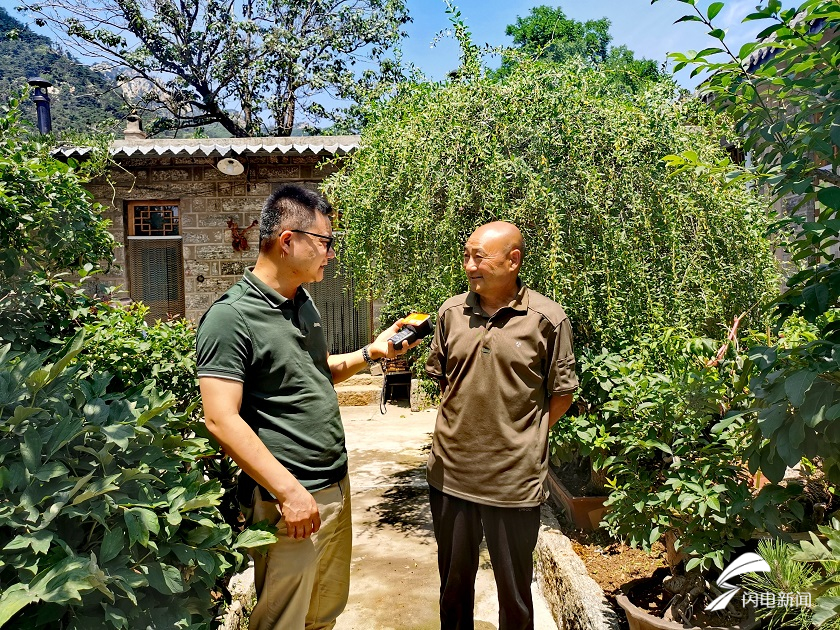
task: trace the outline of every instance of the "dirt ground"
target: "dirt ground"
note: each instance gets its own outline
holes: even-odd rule
[[[431,630],[439,628],[438,592],[439,586],[436,559],[436,548],[428,505],[428,487],[425,480],[425,467],[436,413],[434,409],[413,414],[408,408],[390,405],[387,414],[382,417],[376,407],[342,407],[342,413],[347,439],[353,507],[354,547],[351,568],[351,591],[348,606],[337,622],[336,630]],[[498,627],[498,603],[489,557],[484,549],[476,583],[475,630],[492,630]],[[556,630],[556,625],[544,600],[534,586],[535,608],[535,630]]]
[[[615,541],[603,530],[591,532],[574,528],[560,509],[554,509],[561,530],[569,539],[575,552],[582,560],[590,575],[603,590],[609,604],[615,611],[621,630],[629,629],[624,611],[616,602],[616,596],[621,593],[621,585],[635,579],[649,576],[658,568],[667,566],[665,560],[665,547],[657,543],[650,554]]]
[[[603,531],[587,532],[576,530],[561,520],[561,530],[571,541],[574,550],[583,561],[592,577],[602,588],[609,598],[620,592],[621,585],[631,580],[651,575],[656,568],[667,566],[665,562],[665,548],[660,544],[656,544],[651,554],[622,544],[612,539]]]

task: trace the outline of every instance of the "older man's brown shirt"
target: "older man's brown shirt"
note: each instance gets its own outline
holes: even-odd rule
[[[431,486],[447,494],[478,503],[502,507],[529,507],[542,504],[548,461],[549,401],[551,396],[572,393],[578,386],[569,320],[559,304],[523,285],[515,299],[490,317],[480,308],[478,296],[471,292],[450,298],[440,307],[435,334],[426,368],[430,376],[440,379],[444,388],[427,469],[427,479]]]

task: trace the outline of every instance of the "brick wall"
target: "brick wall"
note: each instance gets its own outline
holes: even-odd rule
[[[261,208],[268,195],[281,183],[295,182],[316,188],[319,182],[335,170],[334,166],[322,164],[328,157],[288,155],[272,156],[237,157],[246,169],[241,176],[227,176],[214,167],[219,158],[195,157],[155,157],[122,159],[110,175],[110,183],[104,180],[93,181],[88,187],[95,199],[106,208],[105,215],[112,222],[111,231],[119,244],[125,244],[125,202],[147,200],[170,200],[179,202],[181,232],[183,249],[186,317],[196,322],[216,298],[240,278],[245,267],[253,264],[256,259],[259,236],[257,226],[247,233],[249,249],[238,252],[233,250],[227,222],[231,218],[242,229],[259,217]],[[128,298],[128,282],[125,270],[125,254],[122,246],[116,252],[117,266],[103,279],[105,283],[123,288],[116,297]]]

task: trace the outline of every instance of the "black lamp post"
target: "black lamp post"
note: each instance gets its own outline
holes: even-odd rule
[[[36,104],[37,112],[37,122],[38,128],[41,134],[51,134],[52,128],[50,106],[50,101],[47,88],[51,87],[51,83],[39,77],[33,77],[28,79],[28,84],[34,88],[33,100]]]

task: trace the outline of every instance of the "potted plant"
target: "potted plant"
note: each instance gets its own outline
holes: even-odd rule
[[[602,407],[622,420],[610,423],[616,449],[603,461],[610,491],[604,521],[610,533],[631,545],[648,549],[659,540],[665,544],[669,568],[664,575],[627,584],[617,602],[625,609],[632,628],[747,627],[753,624],[750,612],[733,603],[723,612],[706,612],[705,607],[721,593],[712,579],[743,546],[755,530],[778,531],[793,514],[778,507],[795,491],[771,484],[757,491],[744,463],[753,435],[746,416],[752,399],[746,387],[751,369],[750,362],[738,352],[734,335],[715,352],[717,345],[710,339],[686,339],[669,332],[660,339],[644,339],[623,363],[629,368],[613,381],[609,399]],[[634,597],[644,597],[644,610],[633,602]]]
[[[613,429],[612,423],[620,420],[616,414],[604,408],[614,384],[629,368],[619,353],[603,350],[597,353],[585,349],[579,356],[580,386],[574,405],[553,427],[549,436],[550,460],[547,483],[551,497],[564,511],[575,527],[585,530],[593,530],[598,527],[605,511],[604,504],[607,498],[606,479],[603,470],[604,461],[616,446],[616,433]]]

